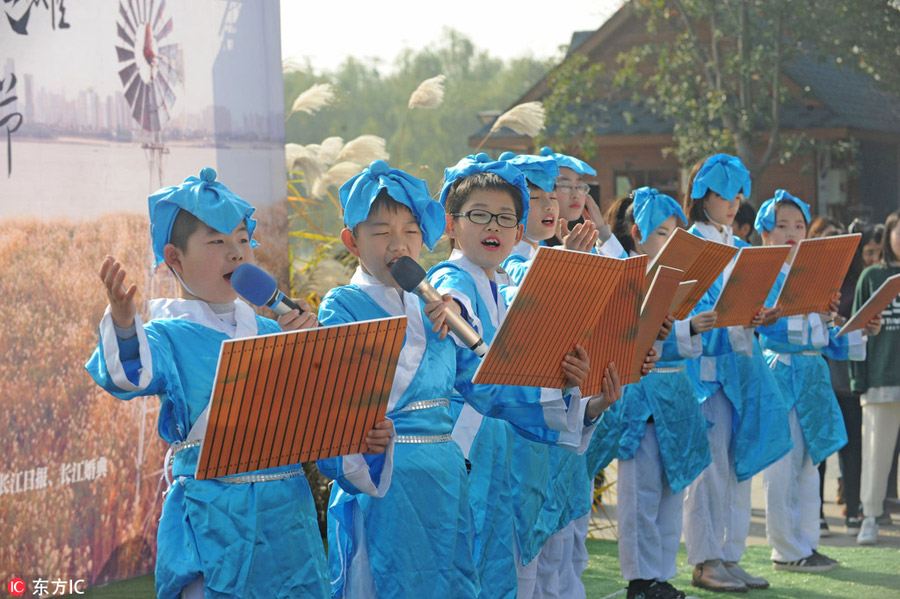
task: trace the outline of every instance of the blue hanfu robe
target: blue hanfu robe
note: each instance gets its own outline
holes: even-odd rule
[[[828,366],[822,355],[834,360],[865,360],[865,338],[860,330],[836,338],[838,329],[826,326],[818,313],[781,318],[771,326],[758,328],[766,360],[778,383],[788,410],[795,408],[812,463],[817,465],[848,442],[843,416],[832,387]],[[774,306],[786,279],[790,266],[784,265],[765,303],[770,307]]]
[[[487,598],[515,598],[517,591],[515,532],[510,472],[514,429],[505,421],[483,417],[457,394],[453,398],[456,418],[452,435],[471,466],[469,473],[469,496],[475,527],[475,562],[484,583],[481,596]],[[493,282],[482,269],[466,258],[460,250],[454,249],[447,261],[438,264],[429,271],[429,281],[442,294],[449,293],[460,303],[471,324],[482,336],[487,344],[491,343],[506,314],[509,279],[505,273],[497,273]],[[559,444],[576,453],[585,449],[593,428],[586,428],[583,434],[573,433],[560,436]],[[500,285],[504,285],[504,293],[500,293]]]
[[[172,465],[173,483],[165,497],[157,536],[158,550],[155,573],[156,595],[161,599],[178,599],[183,587],[202,574],[205,598],[325,598],[328,594],[324,549],[319,531],[313,497],[300,464],[259,471],[250,474],[287,474],[291,477],[264,482],[229,484],[220,479],[194,480],[199,445],[175,453]],[[207,303],[199,300],[163,299],[150,301],[152,320],[142,326],[139,316],[135,316],[137,337],[123,342],[117,339],[108,308],[100,324],[100,342],[85,368],[99,385],[118,398],[128,400],[138,396],[159,395],[158,434],[169,444],[181,443],[196,437],[191,432],[210,400],[221,343],[227,339],[281,332],[276,322],[256,315],[241,299],[235,302],[236,331],[221,322]]]
[[[785,455],[793,447],[787,417],[787,409],[771,370],[766,363],[760,346],[752,330],[741,327],[715,328],[702,334],[702,356],[688,362],[688,370],[700,401],[704,401],[721,389],[732,406],[733,448],[735,474],[739,482],[747,480]],[[735,260],[719,275],[692,312],[690,316],[713,309],[734,264]],[[699,237],[747,248],[747,243],[730,235],[723,239],[713,226],[696,222],[688,231]]]
[[[332,577],[332,593],[334,597],[376,595],[380,599],[414,597],[418,598],[477,597],[481,584],[474,561],[475,532],[470,508],[465,460],[458,444],[449,442],[454,420],[448,401],[455,390],[482,415],[510,420],[520,433],[545,442],[558,439],[561,431],[580,431],[579,410],[568,408],[570,402],[582,406],[579,394],[563,397],[559,391],[478,385],[471,382],[480,359],[467,348],[460,347],[451,339],[439,339],[424,314],[422,301],[415,295],[390,288],[358,269],[349,285],[330,290],[321,303],[318,317],[323,326],[403,315],[409,320],[386,414],[393,420],[397,437],[391,487],[382,499],[348,494],[341,459],[319,460],[320,469],[339,483],[333,488],[329,512],[329,566]],[[399,442],[414,437],[435,442]]]

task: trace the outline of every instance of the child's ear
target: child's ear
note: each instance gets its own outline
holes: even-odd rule
[[[524,224],[520,222],[517,228],[516,243],[520,242],[524,234],[524,230],[525,228]]]
[[[450,240],[454,240],[456,238],[455,233],[455,218],[448,214],[446,214],[445,217],[446,221],[446,225],[445,232]]]
[[[183,275],[183,267],[182,262],[183,254],[181,250],[171,243],[169,243],[164,246],[163,251],[164,260],[167,265],[180,275]]]
[[[343,243],[349,252],[354,256],[359,258],[359,251],[356,239],[352,232],[352,230],[348,228],[344,228],[341,233],[341,239]]]
[[[636,244],[641,244],[643,240],[639,227],[634,223],[631,228],[631,235],[634,240]]]

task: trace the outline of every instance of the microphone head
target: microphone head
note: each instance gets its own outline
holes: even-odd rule
[[[277,291],[277,283],[273,277],[255,265],[247,263],[238,266],[234,271],[230,279],[230,284],[237,293],[249,302],[257,306],[265,306]]]
[[[416,261],[406,255],[397,259],[391,267],[391,275],[402,289],[408,292],[414,292],[417,287],[426,277],[426,272]]]

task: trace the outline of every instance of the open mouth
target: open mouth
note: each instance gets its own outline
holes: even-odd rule
[[[500,248],[500,242],[498,238],[494,237],[489,237],[481,241],[482,246],[489,250],[496,250]]]
[[[399,256],[393,258],[386,263],[386,267],[389,269],[394,265],[399,258]]]
[[[547,216],[540,221],[542,225],[549,227],[551,227],[555,226],[555,224],[556,220],[554,216]]]
[[[229,284],[232,277],[233,272],[231,272],[224,274],[223,277]]]

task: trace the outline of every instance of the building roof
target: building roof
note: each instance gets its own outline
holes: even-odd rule
[[[806,53],[785,67],[785,76],[798,92],[782,107],[782,130],[835,129],[852,129],[879,133],[900,134],[900,97],[881,91],[872,76],[837,64],[833,59],[821,60],[811,53]],[[618,136],[669,135],[673,129],[673,122],[654,112],[643,102],[630,99],[620,99],[588,106],[573,106],[585,134],[601,136]],[[627,3],[598,29],[593,31],[577,31],[573,33],[566,58],[575,54],[591,55],[634,15]],[[548,79],[546,75],[513,104],[541,99],[548,93]],[[495,147],[509,141],[526,137],[504,128],[493,134],[485,145]],[[470,144],[477,145],[489,133],[491,122],[470,135]],[[552,137],[554,132],[548,129],[547,134]]]

